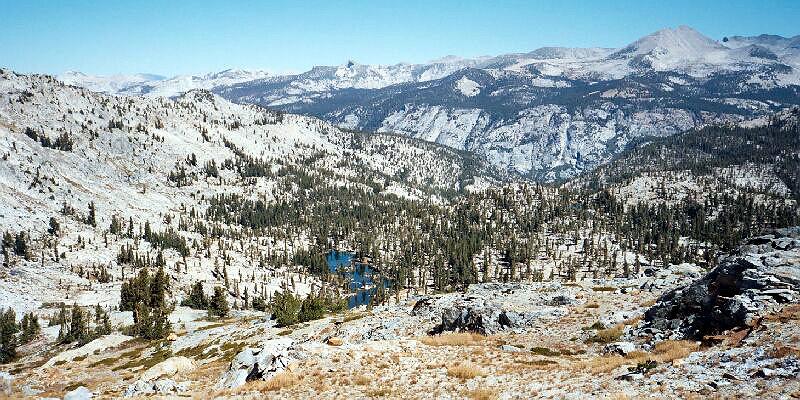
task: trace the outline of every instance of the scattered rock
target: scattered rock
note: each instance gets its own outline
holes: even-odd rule
[[[642,311],[616,311],[609,314],[603,316],[599,318],[599,322],[605,327],[611,327],[619,324],[625,321],[632,319],[636,317],[641,316]]]
[[[177,383],[171,379],[161,379],[153,382],[138,380],[128,387],[123,397],[132,397],[156,394],[166,395],[183,393],[187,391],[189,386],[187,382]]]
[[[579,302],[573,297],[565,295],[558,295],[553,297],[548,301],[548,305],[553,306],[565,306],[574,305]]]
[[[246,348],[236,355],[230,366],[228,371],[223,374],[218,385],[223,388],[235,388],[249,381],[261,379],[265,380],[286,369],[288,365],[300,357],[297,351],[293,346],[293,341],[289,338],[281,338],[266,341],[260,348]]]
[[[189,358],[181,356],[174,356],[176,357],[171,357],[153,366],[143,373],[140,379],[144,381],[153,381],[159,378],[170,376],[170,377],[180,372],[192,370],[196,367],[195,361]]]
[[[69,392],[64,395],[63,400],[88,400],[93,398],[93,393],[84,386],[79,386],[79,387]]]
[[[417,301],[412,310],[412,315],[439,321],[428,333],[435,334],[447,331],[469,331],[485,334],[491,334],[510,329],[516,330],[529,328],[541,322],[541,319],[566,315],[566,305],[577,303],[574,292],[579,289],[572,288],[568,290],[557,283],[539,284],[505,283],[486,283],[470,285],[465,293],[454,293],[432,297],[425,297]]]
[[[136,380],[133,384],[129,385],[124,394],[124,397],[132,397],[145,395],[149,394],[153,394],[155,392],[152,383],[141,380]]]
[[[723,378],[729,380],[737,381],[740,379],[730,373],[726,372],[722,374],[722,376]]]
[[[504,345],[500,346],[500,348],[502,351],[511,352],[521,352],[526,351],[523,349],[515,346],[509,345]]]
[[[7,395],[11,395],[13,390],[13,386],[14,376],[6,372],[0,371],[0,393]]]
[[[331,337],[327,340],[327,344],[333,346],[341,346],[343,343],[343,339],[339,337]]]
[[[644,374],[636,372],[630,372],[617,377],[616,379],[620,380],[631,381],[638,381],[644,378]]]
[[[610,353],[622,355],[626,355],[636,350],[636,346],[634,343],[621,341],[622,342],[616,342],[608,344],[603,349],[604,353],[610,354]]]

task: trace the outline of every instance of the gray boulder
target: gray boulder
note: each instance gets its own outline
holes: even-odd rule
[[[519,347],[505,344],[503,345],[501,345],[500,348],[502,351],[511,352],[524,352],[525,350]]]
[[[638,333],[660,332],[662,337],[656,339],[675,338],[688,338],[699,339],[706,335],[715,334],[732,328],[752,326],[756,320],[765,314],[777,310],[784,304],[798,301],[800,297],[800,228],[780,229],[770,234],[750,239],[733,254],[720,258],[719,265],[699,280],[665,293],[653,307],[646,311],[643,324],[638,328]]]
[[[221,377],[218,387],[223,388],[234,388],[242,385],[246,382],[261,379],[265,380],[286,369],[290,363],[300,358],[299,353],[294,349],[292,338],[279,338],[264,342],[260,348],[246,348],[236,355],[229,368]]]
[[[623,342],[616,342],[608,344],[604,347],[603,352],[607,354],[613,354],[626,355],[636,350],[636,345],[631,342],[627,342],[621,341]]]
[[[84,386],[79,386],[79,387],[69,392],[64,395],[63,400],[88,400],[93,398],[93,393]]]

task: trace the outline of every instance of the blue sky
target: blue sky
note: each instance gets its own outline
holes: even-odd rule
[[[59,73],[70,69],[97,74],[146,72],[167,75],[208,72],[231,68],[261,68],[277,72],[302,71],[314,65],[337,65],[352,59],[362,63],[423,62],[446,55],[475,56],[528,51],[544,46],[601,47],[619,47],[658,29],[686,24],[715,39],[728,35],[751,35],[767,33],[791,36],[800,34],[800,0],[746,1],[729,0],[611,1],[474,1],[464,0],[420,1],[416,0],[384,1],[202,1],[78,1],[0,0],[0,65],[22,72]]]

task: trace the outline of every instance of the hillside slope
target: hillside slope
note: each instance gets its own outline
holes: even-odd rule
[[[129,266],[118,257],[131,247],[148,260],[163,251],[177,289],[199,280],[211,285],[221,280],[219,258],[223,256],[228,273],[255,277],[257,270],[274,289],[284,282],[275,271],[297,250],[309,244],[310,226],[292,228],[284,224],[311,216],[301,214],[306,207],[332,207],[325,199],[333,195],[345,208],[364,198],[375,204],[442,204],[469,187],[480,188],[496,180],[492,167],[466,153],[405,137],[344,131],[320,120],[270,111],[254,106],[233,104],[207,91],[193,91],[175,99],[107,96],[64,85],[48,76],[18,74],[0,69],[0,224],[6,234],[22,235],[29,248],[22,257],[5,246],[5,269],[0,298],[22,312],[45,302],[77,298],[81,304],[116,304],[119,284]],[[250,233],[253,249],[227,249],[222,237],[237,238],[242,234],[220,223],[228,214],[206,214],[230,201],[273,207],[280,221]],[[96,281],[101,268],[115,277],[109,284]],[[162,234],[166,239],[143,240],[146,230]],[[270,255],[271,270],[266,270],[262,253]],[[255,282],[248,284],[251,294],[258,290]],[[343,234],[342,240],[352,240],[352,234]]]

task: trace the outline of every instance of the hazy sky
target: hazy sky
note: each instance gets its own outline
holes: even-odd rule
[[[751,35],[767,33],[791,36],[800,34],[800,0],[748,1],[727,0],[599,1],[469,1],[465,0],[325,1],[130,1],[0,0],[0,65],[22,72],[59,73],[70,69],[97,74],[146,72],[168,75],[210,72],[230,68],[266,69],[274,72],[303,71],[314,65],[338,65],[350,59],[363,63],[423,62],[446,55],[475,56],[530,51],[543,46],[597,47],[620,47],[658,29],[686,24],[715,39],[728,35]]]

